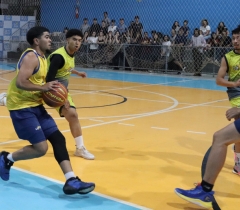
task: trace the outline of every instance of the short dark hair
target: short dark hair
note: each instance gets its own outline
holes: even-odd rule
[[[83,36],[82,32],[78,29],[72,29],[68,30],[68,32],[66,34],[66,39],[76,35],[82,37],[83,37]]]
[[[39,26],[34,27],[30,28],[26,35],[27,42],[31,45],[33,45],[34,41],[33,42],[34,38],[40,38],[43,34],[45,32],[50,32],[48,31],[50,30],[45,27]]]
[[[232,34],[239,34],[240,32],[240,25],[238,25],[238,27],[232,30]]]

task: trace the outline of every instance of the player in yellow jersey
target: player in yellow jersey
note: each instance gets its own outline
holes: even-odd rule
[[[63,84],[68,89],[69,78],[72,73],[82,77],[86,77],[86,72],[79,72],[75,70],[75,60],[74,56],[81,46],[83,35],[81,31],[77,29],[70,29],[66,34],[66,42],[67,42],[66,46],[60,48],[53,52],[48,58],[48,68],[47,82],[56,80]],[[89,160],[93,160],[95,158],[94,155],[89,152],[85,147],[83,141],[82,131],[80,123],[78,119],[78,115],[76,110],[75,105],[70,94],[68,92],[68,100],[70,105],[69,109],[64,106],[58,107],[57,110],[61,117],[65,117],[69,124],[72,135],[74,137],[76,145],[76,150],[74,154],[76,156],[82,157]]]
[[[216,83],[221,86],[227,87],[227,92],[230,103],[232,107],[236,107],[240,108],[240,55],[237,51],[233,50],[226,54],[225,55],[225,66],[221,65],[221,67],[218,72],[218,74],[216,78]],[[240,175],[240,143],[235,143],[234,147],[235,157],[235,164],[232,171],[235,174]],[[227,74],[228,76],[228,80],[223,79]],[[235,119],[239,118],[240,116],[237,116]]]
[[[79,72],[75,70],[75,60],[74,55],[79,49],[81,45],[83,36],[81,31],[77,29],[70,29],[66,34],[66,39],[67,43],[66,46],[60,48],[53,52],[48,58],[48,69],[47,82],[57,80],[63,84],[68,89],[69,78],[71,74],[75,74],[84,78],[86,77],[86,72]],[[72,135],[74,137],[76,145],[76,150],[74,155],[90,160],[92,160],[96,157],[88,151],[85,146],[83,140],[82,131],[80,123],[78,119],[78,115],[76,111],[75,105],[70,94],[68,94],[68,99],[70,106],[68,109],[64,106],[58,107],[57,110],[61,117],[65,117],[69,124]],[[0,105],[6,105],[6,99],[7,93],[0,93]]]
[[[10,113],[13,125],[17,134],[20,139],[28,140],[30,144],[12,153],[4,151],[0,152],[0,176],[4,181],[8,181],[10,176],[10,169],[14,162],[29,159],[38,158],[46,154],[48,149],[47,138],[52,145],[55,158],[60,166],[66,180],[63,190],[65,194],[76,194],[74,193],[85,194],[91,192],[95,187],[95,183],[90,183],[82,182],[73,172],[66,147],[65,137],[62,134],[58,129],[53,119],[46,111],[43,105],[42,95],[42,91],[54,90],[60,83],[56,81],[48,82],[46,84],[47,63],[44,53],[51,48],[51,41],[48,28],[42,27],[32,27],[27,33],[27,40],[31,46],[21,56],[17,65],[17,73],[15,77],[11,82],[8,89],[7,98],[7,107]]]
[[[205,208],[212,208],[213,203],[214,199],[213,197],[214,191],[212,190],[215,182],[224,164],[226,157],[227,151],[227,147],[231,144],[236,143],[234,144],[240,143],[240,107],[234,107],[226,111],[226,117],[229,121],[232,119],[237,119],[225,127],[214,133],[211,151],[209,155],[204,176],[202,182],[193,189],[189,190],[185,190],[178,188],[175,189],[175,193],[180,197],[192,203],[196,204]],[[226,71],[230,71],[230,79],[235,77],[232,76],[237,73],[237,71],[240,67],[240,24],[237,28],[232,31],[232,42],[234,49],[232,52],[227,53],[225,57],[222,58],[218,77],[225,76]],[[240,79],[238,77],[232,81],[231,80],[228,82],[221,79],[221,85],[225,84],[226,87],[231,87],[228,92],[234,95],[234,93],[236,94],[240,85]],[[230,100],[235,97],[230,96]]]

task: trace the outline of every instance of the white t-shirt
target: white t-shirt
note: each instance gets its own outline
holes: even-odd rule
[[[203,34],[201,35],[206,36],[207,31],[209,30],[210,31],[209,36],[211,33],[211,28],[208,24],[206,27],[202,26],[200,26],[200,30],[201,30]]]
[[[94,43],[92,44],[90,44],[90,49],[94,50],[98,49],[98,44],[94,44],[95,43],[97,43],[98,39],[98,37],[88,37],[87,40],[89,43]]]
[[[165,43],[165,40],[162,44],[162,54],[166,56],[169,56],[171,51],[171,47],[169,46],[171,46],[171,42],[170,41],[166,41]]]

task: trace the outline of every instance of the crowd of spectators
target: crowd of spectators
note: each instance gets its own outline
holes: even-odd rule
[[[117,24],[115,19],[110,19],[107,12],[104,12],[101,24],[99,24],[97,18],[93,19],[92,24],[89,24],[88,18],[84,18],[80,29],[84,35],[83,44],[89,45],[89,51],[94,52],[100,49],[105,45],[116,44],[130,44],[139,45],[143,47],[136,47],[131,50],[133,56],[143,59],[144,57],[152,60],[164,57],[169,57],[169,62],[173,62],[178,66],[180,71],[183,71],[187,68],[184,66],[183,55],[186,47],[192,47],[192,57],[193,57],[195,76],[201,76],[200,70],[203,58],[203,54],[206,52],[207,56],[214,59],[215,63],[219,63],[221,58],[226,52],[226,47],[231,47],[231,39],[229,36],[229,32],[223,21],[219,23],[215,32],[211,28],[207,19],[203,19],[200,26],[194,29],[191,36],[191,31],[188,25],[188,20],[184,20],[182,25],[177,21],[175,21],[169,31],[169,34],[164,34],[153,29],[151,33],[144,31],[144,27],[140,20],[140,16],[135,16],[133,21],[128,25],[125,24],[124,18],[120,18]],[[146,46],[152,46],[150,51]],[[158,48],[153,46],[159,46]]]

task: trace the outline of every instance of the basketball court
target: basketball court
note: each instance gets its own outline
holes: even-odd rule
[[[0,192],[1,208],[6,210],[21,209],[27,210],[34,209],[97,209],[111,210],[120,209],[128,210],[137,209],[174,210],[182,209],[189,210],[202,209],[181,199],[174,192],[174,188],[194,188],[194,183],[201,181],[201,174],[200,169],[203,156],[211,144],[213,133],[229,123],[225,117],[226,110],[230,107],[225,89],[216,85],[213,77],[193,77],[181,75],[171,75],[127,72],[104,70],[84,70],[88,76],[84,79],[76,77],[71,77],[69,89],[75,103],[83,131],[83,135],[86,148],[95,155],[96,159],[92,161],[73,156],[75,148],[74,140],[71,135],[67,121],[59,116],[55,109],[48,108],[48,112],[52,115],[60,129],[67,139],[67,146],[75,174],[85,181],[91,181],[97,184],[94,192],[83,196],[79,195],[69,196],[63,194],[62,187],[65,179],[53,155],[51,147],[44,157],[32,160],[15,162],[11,175],[9,182],[0,181]],[[240,196],[239,191],[239,177],[231,173],[234,163],[234,154],[229,146],[226,162],[215,186],[215,197],[222,209],[238,210]],[[6,107],[0,107],[0,117],[1,129],[0,144],[1,150],[12,152],[27,144],[27,141],[19,140],[14,130]],[[15,68],[14,64],[1,63],[0,68],[0,92],[5,92],[10,80],[16,73],[11,71]]]

